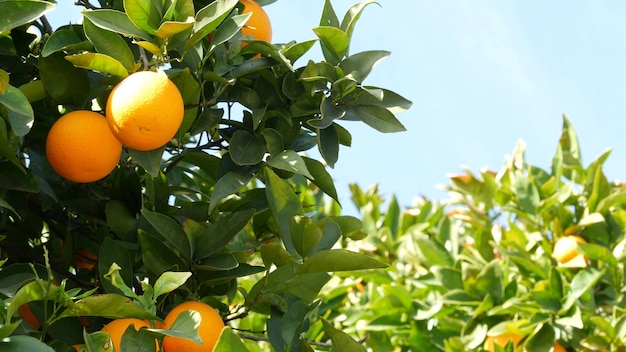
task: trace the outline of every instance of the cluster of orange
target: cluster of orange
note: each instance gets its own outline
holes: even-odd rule
[[[182,338],[168,336],[164,338],[162,344],[164,352],[209,352],[213,350],[225,325],[218,312],[210,306],[204,303],[196,301],[190,301],[179,304],[169,312],[163,322],[157,321],[152,325],[150,321],[130,318],[115,319],[106,324],[100,331],[109,333],[110,339],[117,352],[123,352],[121,348],[122,337],[126,330],[132,325],[136,331],[145,328],[170,329],[177,318],[182,312],[191,310],[197,312],[200,317],[200,321],[198,327],[198,334],[201,338],[202,344],[198,344],[193,341]],[[27,303],[18,309],[18,313],[22,319],[32,326],[38,329],[42,325],[36,317],[35,318]],[[78,351],[86,351],[85,345],[78,344],[71,346]]]
[[[145,151],[160,148],[173,138],[181,125],[184,113],[183,99],[177,87],[162,73],[144,71],[131,74],[112,89],[106,104],[106,119],[100,114],[87,110],[76,110],[64,115],[54,123],[49,132],[46,143],[46,154],[50,164],[57,173],[69,180],[80,183],[94,182],[107,176],[116,166],[121,156],[123,145],[136,150]],[[272,36],[271,24],[269,18],[261,6],[252,0],[240,0],[244,7],[243,13],[253,13],[242,31],[242,35],[269,42]]]

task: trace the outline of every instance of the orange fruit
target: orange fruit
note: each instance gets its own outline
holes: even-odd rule
[[[195,301],[188,301],[180,304],[173,308],[167,315],[165,319],[165,326],[168,330],[175,321],[178,316],[184,311],[191,310],[198,312],[201,318],[198,329],[198,333],[203,343],[202,345],[197,344],[191,340],[167,336],[163,339],[163,348],[164,352],[208,352],[212,351],[225,325],[221,317],[214,308],[204,303]]]
[[[17,311],[19,316],[27,323],[36,329],[38,329],[42,326],[38,319],[33,313],[28,303],[25,303],[19,307]]]
[[[120,158],[122,150],[122,145],[114,136],[108,126],[105,118],[101,115],[92,111],[78,110],[64,115],[54,123],[49,132],[46,143],[46,154],[49,162],[55,171],[66,179],[80,183],[94,182],[107,176],[116,166]]]
[[[492,336],[488,336],[485,341],[483,347],[486,351],[493,352],[496,345],[503,347],[507,345],[510,340],[513,344],[517,346],[524,336],[518,334],[510,333],[504,333],[504,334]]]
[[[258,3],[253,0],[240,0],[240,3],[244,5],[244,9],[241,14],[253,13],[242,29],[242,35],[245,36],[249,35],[256,40],[259,40],[267,42],[271,42],[272,38],[272,29],[270,20],[266,12]]]
[[[87,352],[86,345],[82,344],[76,344],[71,346],[73,348],[77,351],[80,352]]]
[[[184,103],[180,92],[176,86],[167,76],[164,72],[141,71],[131,74],[114,87],[109,96],[106,106],[106,115],[109,126],[116,138],[125,145],[132,149],[144,151],[160,148],[175,136],[182,122],[184,113]]]
[[[566,350],[563,346],[558,343],[555,343],[553,348],[553,352],[566,352]]]
[[[112,342],[115,348],[115,352],[121,352],[121,345],[122,337],[124,333],[131,324],[132,324],[137,332],[141,327],[151,328],[149,321],[132,318],[124,318],[120,319],[113,320],[105,325],[101,330],[101,331],[110,333],[109,334]]]
[[[81,249],[76,252],[74,256],[74,268],[77,270],[85,269],[89,271],[93,269],[97,262],[98,257],[87,250]]]
[[[557,240],[554,246],[553,252],[553,256],[558,263],[570,267],[582,267],[586,266],[586,262],[584,255],[580,254],[577,247],[578,243],[586,243],[585,239],[579,236],[572,235],[562,237]]]

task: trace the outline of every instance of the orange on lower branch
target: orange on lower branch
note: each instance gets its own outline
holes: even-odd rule
[[[132,318],[124,318],[120,319],[113,320],[105,325],[101,330],[101,331],[110,333],[109,334],[112,342],[115,348],[115,352],[125,352],[121,350],[121,344],[123,335],[130,325],[133,325],[135,330],[138,331],[143,327],[147,328],[151,327],[149,321]]]
[[[204,303],[195,301],[188,301],[180,304],[170,311],[165,318],[165,328],[170,329],[179,315],[184,311],[192,310],[197,312],[201,318],[198,329],[198,333],[202,341],[202,346],[188,339],[166,336],[163,341],[163,348],[165,352],[211,352],[213,349],[225,325],[221,317],[214,308]]]

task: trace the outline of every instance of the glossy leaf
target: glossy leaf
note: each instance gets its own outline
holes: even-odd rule
[[[230,171],[220,178],[215,185],[213,191],[211,195],[211,199],[209,207],[210,213],[219,203],[219,202],[228,196],[240,190],[249,183],[252,178],[250,174],[238,171]]]
[[[14,0],[10,1],[0,1],[0,13],[2,13],[2,17],[0,17],[0,33],[8,31],[12,29],[31,22],[37,19],[55,7],[54,4],[46,1],[36,0]]]
[[[150,211],[146,209],[142,209],[141,214],[163,238],[173,245],[186,258],[191,258],[192,252],[192,248],[188,238],[184,230],[175,220],[168,216],[160,213]]]
[[[136,68],[135,65],[135,59],[130,49],[125,41],[117,34],[96,26],[87,18],[83,22],[83,27],[85,35],[94,46],[95,49],[100,53],[106,55],[115,59],[123,65],[127,72],[134,72]]]
[[[363,352],[367,350],[357,341],[352,338],[347,334],[341,330],[334,327],[329,323],[326,320],[322,320],[324,331],[328,334],[331,339],[333,345],[332,350],[334,351],[357,352]]]
[[[91,21],[95,25],[103,29],[107,30],[127,36],[135,38],[138,38],[150,41],[151,37],[150,33],[137,27],[124,12],[106,9],[99,10],[84,11],[83,16]]]
[[[45,89],[56,102],[81,106],[85,102],[88,97],[90,88],[90,83],[88,75],[86,71],[76,67],[71,63],[65,59],[65,54],[58,52],[39,59],[39,65],[40,73]]]
[[[208,226],[202,235],[194,239],[194,251],[193,258],[197,260],[208,257],[218,252],[238,234],[248,223],[254,214],[254,208],[233,213]]]
[[[323,50],[325,59],[331,64],[336,65],[346,56],[349,46],[349,38],[343,30],[333,27],[325,26],[321,26],[312,29],[313,31],[318,37]]]
[[[366,7],[371,4],[378,4],[374,1],[370,0],[366,0],[358,3],[349,8],[349,9],[344,16],[341,23],[341,29],[346,33],[348,40],[351,40],[354,29],[356,24],[365,8]]]
[[[193,28],[193,33],[189,39],[185,42],[184,49],[186,51],[216,29],[237,4],[238,0],[218,0],[211,3],[197,12],[195,18],[195,22]]]
[[[123,1],[125,12],[132,23],[139,28],[149,33],[154,35],[161,22],[162,15],[162,3],[158,1],[130,0],[125,0]]]
[[[302,175],[310,179],[314,179],[314,177],[309,171],[305,162],[303,158],[294,151],[292,150],[287,150],[278,154],[267,160],[266,164],[274,169],[278,169],[291,172]]]
[[[130,149],[128,151],[133,160],[144,169],[147,173],[153,177],[157,177],[161,170],[161,166],[162,156],[164,152],[164,147],[148,151],[142,151]]]
[[[295,193],[294,189],[285,181],[280,178],[270,168],[264,168],[264,181],[266,184],[266,194],[272,213],[273,218],[277,225],[282,239],[288,251],[293,254],[296,253],[290,231],[291,219],[296,216],[303,215],[304,211],[299,198]]]
[[[322,163],[314,159],[302,156],[302,158],[305,164],[307,169],[310,173],[312,177],[310,180],[325,193],[332,198],[338,202],[339,202],[338,196],[332,176],[328,172],[325,167]]]
[[[86,53],[67,56],[64,58],[78,67],[109,74],[123,78],[128,76],[128,72],[124,65],[114,58],[110,56],[98,53]]]
[[[265,145],[263,140],[257,136],[244,130],[236,130],[230,141],[229,152],[232,159],[237,165],[255,165],[262,161],[265,154]]]
[[[4,352],[21,352],[25,351],[38,352],[54,352],[54,349],[37,339],[33,337],[26,335],[17,335],[9,337],[0,340],[0,349]]]
[[[239,336],[233,332],[233,330],[229,327],[225,327],[222,331],[216,344],[212,352],[227,352],[236,351],[247,352],[249,351]]]
[[[0,105],[3,105],[7,110],[8,115],[12,130],[18,136],[23,136],[29,133],[34,123],[34,112],[27,98],[18,88],[8,85],[4,94],[0,94]]]
[[[378,63],[390,55],[391,53],[387,51],[365,51],[346,57],[339,65],[346,75],[350,75],[359,82],[362,82],[371,72]]]
[[[130,299],[126,297],[116,294],[101,294],[99,295],[93,295],[79,300],[62,312],[59,317],[86,316],[103,317],[112,319],[127,318],[147,319],[154,320],[159,320],[159,318],[141,308]]]
[[[56,52],[77,48],[84,46],[84,41],[78,36],[74,30],[70,29],[60,29],[53,32],[45,43],[41,53],[42,57],[47,57]],[[89,49],[86,46],[85,49]]]

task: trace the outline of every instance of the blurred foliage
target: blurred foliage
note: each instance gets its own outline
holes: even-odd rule
[[[562,133],[549,170],[529,164],[524,157],[525,145],[521,140],[498,172],[487,170],[451,175],[446,189],[450,192],[450,198],[441,202],[420,198],[410,208],[402,209],[395,198],[385,201],[374,187],[367,190],[352,185],[352,200],[361,212],[364,231],[371,235],[359,241],[340,242],[344,248],[368,252],[374,258],[389,265],[389,270],[339,273],[322,291],[321,315],[338,329],[364,340],[371,351],[481,351],[487,336],[513,333],[524,337],[517,350],[534,351],[551,351],[555,341],[570,351],[626,351],[625,276],[626,189],[622,183],[608,181],[602,168],[610,153],[609,149],[584,168],[575,132],[569,120],[564,116]],[[562,236],[578,235],[585,239],[577,248],[584,256],[583,262],[574,267],[558,263],[552,256],[554,243]]]

